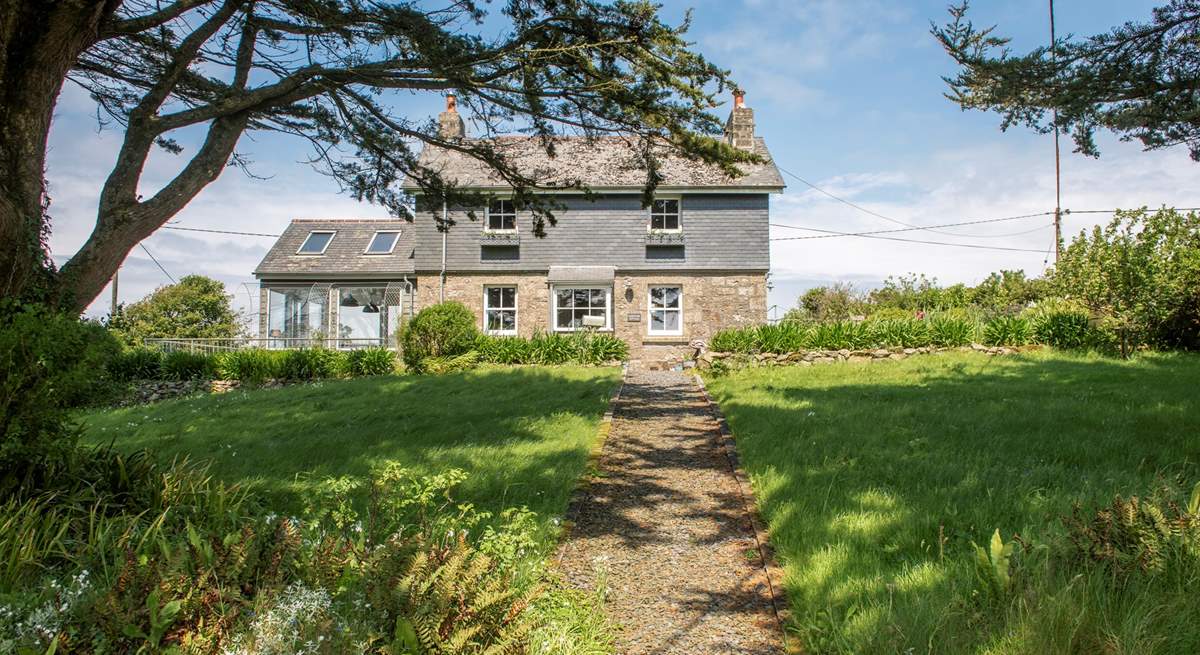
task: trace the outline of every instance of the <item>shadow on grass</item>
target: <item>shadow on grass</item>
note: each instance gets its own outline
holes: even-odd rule
[[[734,536],[744,536],[750,528],[742,500],[735,488],[700,488],[680,481],[715,471],[724,474],[729,468],[706,405],[685,405],[676,394],[692,393],[691,380],[681,377],[677,384],[627,382],[615,410],[621,422],[619,441],[606,448],[599,473],[588,485],[586,496],[578,499],[580,506],[572,506],[567,517],[577,523],[574,534],[580,537],[616,536],[624,548],[634,550],[674,541],[674,537],[657,529],[660,521],[701,519],[701,525],[712,529],[688,535],[693,543],[709,545],[720,543]]]
[[[1037,545],[1062,535],[1061,519],[1076,501],[1090,507],[1110,501],[1115,494],[1144,494],[1161,485],[1184,490],[1200,479],[1200,401],[1200,357],[1154,356],[1130,362],[1080,356],[1037,354],[1007,358],[958,355],[875,364],[751,370],[713,381],[712,388],[730,422],[787,574],[788,591],[802,634],[830,640],[818,649],[847,652],[970,651],[1012,626],[980,624],[970,599],[975,585],[970,560],[971,542],[984,543],[997,528],[1007,540],[1015,533]]]
[[[121,449],[146,448],[165,460],[179,455],[212,462],[212,474],[230,481],[250,481],[262,488],[282,511],[300,512],[317,482],[330,476],[366,476],[373,466],[389,460],[428,474],[458,467],[471,475],[455,498],[491,511],[524,504],[544,517],[561,515],[595,438],[598,422],[620,374],[614,369],[551,368],[490,368],[466,373],[433,377],[389,376],[235,392],[163,402],[156,405],[85,414],[86,438],[93,443],[113,442]]]

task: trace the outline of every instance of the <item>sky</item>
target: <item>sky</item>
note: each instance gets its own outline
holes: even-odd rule
[[[843,281],[868,290],[892,275],[921,273],[945,283],[975,283],[996,269],[1021,269],[1039,275],[1053,258],[1051,216],[928,232],[901,233],[900,237],[1038,251],[993,250],[848,237],[774,241],[817,234],[796,227],[852,232],[901,227],[812,190],[795,176],[872,212],[906,223],[924,226],[1052,211],[1054,207],[1053,139],[1018,127],[1002,133],[997,115],[964,111],[943,96],[954,65],[929,33],[930,23],[946,21],[946,0],[667,0],[661,14],[674,23],[692,10],[689,38],[707,58],[730,71],[740,86],[789,188],[771,198],[771,288],[768,304],[781,316],[808,287]],[[308,146],[284,136],[245,136],[238,149],[252,161],[253,178],[230,168],[174,219],[179,227],[278,233],[294,218],[384,218],[385,210],[341,195],[336,183],[307,166]],[[1062,141],[1063,208],[1077,210],[1170,206],[1200,207],[1200,168],[1182,148],[1145,153],[1139,145],[1101,135],[1099,160],[1074,153],[1069,138]],[[60,265],[84,242],[93,227],[99,188],[113,164],[121,136],[118,130],[98,127],[94,105],[83,92],[68,84],[56,112],[47,164],[53,217],[50,251]],[[120,271],[120,302],[131,302],[185,274],[200,273],[224,281],[238,308],[251,310],[258,297],[252,271],[272,243],[270,238],[217,235],[161,229],[132,251]],[[1046,0],[975,0],[971,15],[977,25],[998,25],[997,32],[1013,38],[1013,49],[1022,52],[1049,41]],[[1056,21],[1059,34],[1092,35],[1128,20],[1148,20],[1154,2],[1143,0],[1057,0]],[[142,194],[151,195],[180,165],[180,158],[157,152],[147,165]],[[436,115],[443,103],[437,95],[398,97],[397,106],[416,118]],[[1084,213],[1063,219],[1067,238],[1109,217]],[[104,316],[111,306],[107,289],[87,311]]]

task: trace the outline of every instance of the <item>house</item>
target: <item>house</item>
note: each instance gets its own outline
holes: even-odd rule
[[[462,187],[487,193],[493,199],[471,219],[466,207],[445,207],[418,196],[416,221],[298,220],[291,224],[254,272],[261,285],[260,337],[279,347],[320,337],[342,347],[390,341],[389,337],[402,320],[421,308],[445,300],[462,302],[477,315],[480,329],[492,334],[529,336],[539,331],[570,332],[585,329],[609,331],[628,342],[632,359],[664,359],[688,351],[690,342],[707,339],[722,328],[764,322],[767,310],[769,196],[785,186],[762,138],[755,134],[753,112],[738,94],[725,129],[727,142],[762,155],[765,163],[741,165],[744,175],[733,179],[716,167],[665,152],[659,155],[663,177],[650,208],[640,206],[645,174],[632,143],[621,137],[558,137],[552,158],[536,138],[522,136],[493,138],[493,146],[517,166],[553,186],[579,181],[594,193],[590,199],[578,191],[555,191],[557,225],[546,227],[545,237],[534,236],[529,214],[515,208],[503,181],[479,162],[457,151],[426,147],[420,161]],[[452,96],[438,121],[444,137],[467,138]],[[453,222],[448,229],[438,230],[444,217]]]

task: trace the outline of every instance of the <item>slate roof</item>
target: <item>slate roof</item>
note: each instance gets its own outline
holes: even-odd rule
[[[540,140],[536,137],[507,136],[490,139],[495,146],[519,171],[548,185],[563,185],[577,180],[592,189],[640,189],[645,183],[646,174],[633,141],[619,136],[606,136],[589,139],[585,137],[559,137],[555,139],[555,157],[548,156]],[[785,185],[763,139],[755,137],[755,152],[768,160],[762,164],[740,164],[744,176],[732,178],[715,166],[680,156],[663,147],[659,156],[661,173],[666,177],[659,187],[664,190],[698,188],[725,189],[760,189],[764,192],[780,191]],[[476,189],[502,189],[508,186],[492,171],[476,159],[457,151],[428,146],[422,151],[419,162],[461,186]],[[405,189],[416,189],[414,183],[406,182]]]
[[[275,243],[255,270],[255,276],[261,278],[284,279],[290,276],[299,277],[319,276],[332,279],[369,278],[413,273],[413,251],[415,240],[413,225],[402,220],[367,220],[301,219],[293,221]],[[322,255],[301,255],[296,252],[311,231],[334,231],[335,235]],[[391,254],[381,255],[364,254],[375,232],[399,230],[400,235]]]

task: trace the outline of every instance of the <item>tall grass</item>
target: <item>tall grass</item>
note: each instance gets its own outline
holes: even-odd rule
[[[598,365],[625,359],[629,352],[624,341],[610,334],[588,331],[582,331],[567,334],[551,332],[538,332],[528,339],[519,337],[482,335],[477,338],[474,350],[478,353],[480,361],[489,363],[555,365],[574,363],[589,365]]]
[[[710,350],[745,354],[762,353],[776,354],[808,350],[830,350],[882,348],[957,347],[978,343],[994,346],[1019,346],[1035,343],[1066,349],[1105,349],[1107,342],[1104,332],[1091,325],[1087,315],[1076,310],[1054,309],[1031,317],[1002,315],[983,321],[967,312],[942,312],[929,317],[872,318],[864,321],[843,320],[818,322],[793,321],[721,330],[709,342]]]

